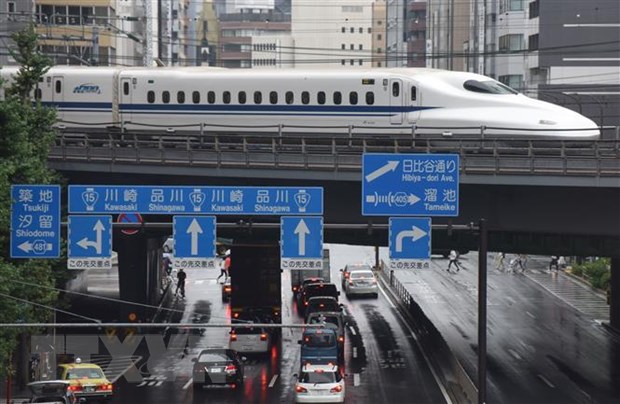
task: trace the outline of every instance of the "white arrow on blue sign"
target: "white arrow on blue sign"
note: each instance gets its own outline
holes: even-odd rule
[[[77,216],[71,215],[68,218],[68,269],[87,269],[91,268],[106,269],[112,269],[111,257],[112,253],[112,216],[108,215]]]
[[[363,154],[362,175],[362,214],[369,216],[459,216],[459,156],[450,154]]]
[[[216,242],[216,216],[173,216],[173,223],[174,255],[173,264],[174,268],[185,268],[183,269],[196,268],[211,269],[215,268]]]
[[[390,218],[389,223],[389,246],[390,268],[397,268],[410,269],[417,268],[421,260],[429,260],[431,256],[431,218]],[[426,267],[422,263],[420,268]]]
[[[11,249],[11,258],[58,258],[60,254],[60,185],[27,185],[11,185],[11,235],[10,239]]]
[[[323,264],[322,256],[323,252],[323,217],[298,216],[296,217],[281,217],[281,269],[321,269]]]

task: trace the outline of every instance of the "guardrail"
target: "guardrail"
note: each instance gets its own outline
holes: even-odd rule
[[[80,134],[73,129],[66,129],[59,132],[48,159],[56,161],[106,162],[112,164],[147,164],[227,168],[303,169],[322,171],[361,171],[361,157],[365,153],[455,153],[461,156],[461,172],[465,174],[506,175],[522,174],[529,175],[604,176],[620,177],[620,140],[576,141],[543,140],[451,138],[413,138],[407,135],[375,136],[366,134],[325,136],[259,133],[250,135],[222,134],[205,134],[181,135],[174,133],[128,133],[95,131]]]

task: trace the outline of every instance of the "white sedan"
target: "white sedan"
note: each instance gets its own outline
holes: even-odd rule
[[[345,381],[337,365],[327,364],[315,365],[307,364],[303,366],[300,376],[294,375],[298,378],[295,387],[295,397],[297,403],[343,403],[345,396]]]
[[[366,294],[374,296],[376,299],[378,296],[378,288],[377,281],[372,270],[355,270],[350,272],[349,278],[345,283],[344,289],[347,297],[354,295],[361,295]]]

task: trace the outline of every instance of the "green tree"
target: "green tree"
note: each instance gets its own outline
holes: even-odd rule
[[[56,120],[56,113],[54,109],[43,107],[39,101],[33,102],[32,95],[39,81],[51,66],[51,61],[39,53],[37,46],[37,37],[34,27],[30,26],[24,30],[11,35],[18,48],[11,54],[21,66],[19,71],[9,83],[0,83],[4,87],[5,97],[0,102],[0,323],[31,322],[48,322],[54,313],[42,306],[56,306],[57,292],[49,289],[28,287],[10,280],[17,280],[44,286],[55,287],[57,275],[62,274],[60,260],[10,260],[10,190],[12,184],[51,184],[60,182],[60,177],[47,167],[47,156],[54,137],[52,126]],[[9,359],[15,355],[18,342],[18,336],[36,332],[32,330],[0,328],[0,378],[13,369]]]

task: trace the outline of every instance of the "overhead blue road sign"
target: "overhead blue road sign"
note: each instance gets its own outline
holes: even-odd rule
[[[323,252],[323,217],[297,216],[299,217],[281,217],[281,269],[321,269],[323,264],[322,256]]]
[[[69,185],[69,213],[106,213],[110,214],[127,213],[158,214],[203,214],[226,215],[294,215],[298,214],[323,215],[323,187],[266,187],[194,186],[111,186]]]
[[[201,268],[210,269],[215,268],[216,244],[216,218],[213,216],[173,216],[173,223],[174,255],[173,264],[174,268]]]
[[[368,216],[459,216],[459,156],[450,154],[363,154],[362,201],[362,214]]]
[[[428,268],[431,255],[431,218],[390,218],[389,223],[389,248],[390,268],[396,269],[397,268],[409,269],[420,268]]]
[[[96,216],[70,216],[68,218],[68,269],[87,269],[91,268],[108,269],[112,268],[111,258],[112,254],[112,216],[108,215]]]
[[[11,258],[58,258],[60,254],[60,185],[11,185],[11,235],[10,239],[11,249]]]

